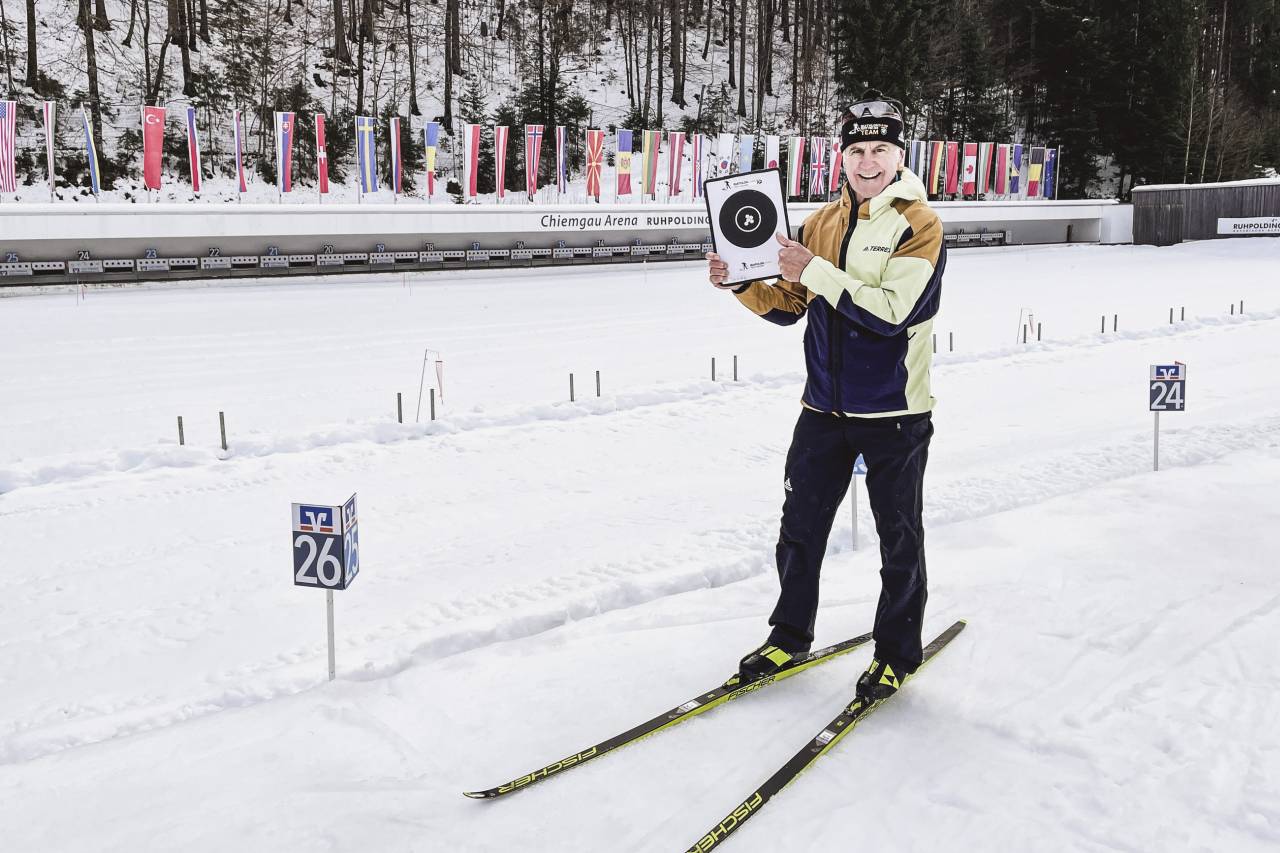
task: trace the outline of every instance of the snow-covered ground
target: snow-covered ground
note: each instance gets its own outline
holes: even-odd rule
[[[700,264],[517,271],[93,291],[0,299],[0,530],[7,585],[0,623],[0,847],[12,851],[261,850],[684,850],[843,707],[869,651],[854,654],[503,801],[477,804],[459,792],[497,784],[626,728],[715,684],[763,637],[776,586],[772,565],[784,458],[802,384],[801,331],[764,324],[706,282]],[[938,406],[926,498],[931,589],[927,633],[965,617],[971,625],[937,662],[729,841],[733,850],[1270,850],[1280,844],[1280,584],[1274,556],[1280,549],[1280,289],[1280,239],[1254,238],[1161,248],[1080,246],[954,251],[947,271],[934,377]],[[338,681],[326,682],[323,595],[291,585],[289,502],[339,502],[359,492],[362,575],[337,597]],[[855,551],[847,508],[832,534],[817,638],[826,643],[868,630],[878,589],[876,545],[864,496]],[[1146,368],[1176,359],[1188,363],[1188,411],[1161,418],[1161,472],[1152,472]],[[444,400],[437,423],[395,423],[396,391],[412,421],[426,348],[444,356]],[[1014,343],[1027,308],[1043,326],[1043,342]],[[217,411],[227,412],[229,451],[219,448]],[[177,447],[175,416],[184,415],[187,446]]]

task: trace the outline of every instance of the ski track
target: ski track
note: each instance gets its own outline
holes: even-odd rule
[[[343,652],[399,637],[413,638],[389,654],[341,677],[353,680],[373,680],[395,675],[414,665],[537,634],[602,613],[630,608],[693,590],[719,587],[770,573],[777,522],[773,514],[734,527],[700,533],[705,553],[721,555],[696,566],[649,560],[616,563],[553,577],[530,585],[506,587],[486,594],[437,603],[406,618],[343,642]],[[142,694],[122,703],[51,707],[44,716],[11,722],[0,744],[0,764],[15,764],[66,750],[145,732],[230,709],[244,708],[318,687],[314,663],[326,654],[323,644],[314,644],[209,677],[214,689],[198,697],[173,700]],[[926,522],[931,528],[960,523],[1040,503],[1149,471],[1150,438],[1144,431],[1105,446],[1059,452],[1044,459],[1036,477],[1023,476],[1025,461],[1011,462],[978,475],[932,481],[926,503]],[[1280,446],[1280,415],[1187,429],[1162,452],[1162,469],[1208,464],[1243,449]],[[1149,640],[1155,625],[1135,625],[1132,635],[1113,638],[1107,645],[1131,651]],[[849,551],[848,521],[834,529],[829,554]],[[1243,625],[1280,606],[1275,598],[1241,621]],[[870,511],[863,506],[859,523],[871,530]],[[1060,750],[1063,745],[1028,743],[1028,748]],[[1140,695],[1144,685],[1131,685],[1131,695]],[[102,621],[105,626],[121,618],[118,614]],[[1204,644],[1186,651],[1193,656]]]
[[[363,442],[382,444],[503,427],[524,426],[539,422],[564,421],[696,400],[715,394],[742,392],[744,385],[703,380],[672,386],[658,386],[597,398],[588,396],[578,401],[519,406],[490,413],[481,408],[423,424],[376,422],[337,424],[297,434],[249,434],[233,439],[228,450],[168,445],[42,458],[28,462],[18,461],[0,468],[0,496],[22,489],[55,484],[69,484],[109,474],[130,474],[160,469],[207,466],[228,459],[254,459]],[[1280,310],[1224,317],[1210,316],[1140,331],[1086,335],[1061,341],[1045,341],[972,353],[938,353],[934,359],[935,371],[1005,360],[1018,364],[1028,359],[1057,357],[1064,353],[1128,342],[1167,338],[1195,338],[1210,332],[1251,326],[1280,319]],[[752,389],[792,387],[804,382],[801,372],[759,373],[746,378]]]

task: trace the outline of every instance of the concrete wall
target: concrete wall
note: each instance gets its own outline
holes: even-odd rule
[[[639,239],[646,244],[700,242],[709,232],[705,207],[692,205],[471,206],[406,203],[401,205],[303,204],[80,204],[29,204],[0,206],[0,252],[17,252],[22,261],[72,261],[84,249],[94,258],[142,258],[147,249],[155,249],[160,257],[204,256],[215,246],[225,255],[265,255],[273,245],[283,254],[322,252],[326,244],[338,252],[370,252],[381,242],[387,252],[423,250],[429,242],[437,249],[467,249],[476,241],[484,248],[513,248],[522,240],[531,248],[554,247],[560,239],[568,246],[621,245]],[[1097,242],[1118,232],[1104,229],[1104,219],[1119,207],[1113,202],[1095,201],[935,202],[947,232],[1010,231],[1012,243]],[[793,204],[787,207],[793,228],[820,206],[815,204]]]

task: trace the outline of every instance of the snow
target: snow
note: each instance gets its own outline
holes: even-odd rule
[[[581,268],[88,290],[0,299],[0,529],[8,582],[0,638],[0,820],[9,850],[680,850],[691,844],[843,707],[869,652],[856,653],[497,803],[473,803],[459,793],[503,782],[627,728],[716,684],[764,634],[776,587],[772,563],[784,458],[802,387],[801,328],[764,324],[707,283],[699,263],[620,269]],[[953,251],[947,271],[934,374],[937,426],[926,489],[930,594],[926,634],[966,617],[970,627],[922,674],[732,838],[732,850],[964,849],[1041,850],[1270,850],[1280,843],[1280,668],[1274,654],[1280,595],[1272,557],[1280,547],[1279,297],[1274,286],[1280,239],[1248,238],[1165,247],[1075,246]],[[286,526],[290,501],[339,502],[355,491],[360,498],[362,570],[352,589],[337,593],[338,680],[326,681],[323,595],[293,586]],[[847,504],[831,535],[817,639],[825,644],[869,629],[879,588],[874,536],[865,497],[859,501],[862,548],[853,551]],[[1161,471],[1153,472],[1147,365],[1186,361],[1189,410],[1161,417]],[[445,365],[439,420],[412,422],[425,349],[440,351]],[[1016,343],[1028,309],[1043,326],[1042,342]],[[216,413],[227,412],[229,450],[221,450]],[[408,424],[395,423],[395,392],[403,392]],[[187,446],[178,447],[175,416],[184,415]]]

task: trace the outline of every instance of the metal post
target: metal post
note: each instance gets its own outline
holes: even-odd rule
[[[1038,321],[1036,326],[1037,336],[1037,341],[1040,342],[1042,337],[1042,322]]]
[[[1154,441],[1153,450],[1154,454],[1153,465],[1153,470],[1158,472],[1159,468],[1159,417],[1160,411],[1154,412]]]
[[[1102,315],[1101,320],[1101,326],[1100,333],[1105,335],[1105,315]]]
[[[738,380],[738,356],[735,354],[733,357],[733,379],[736,383]]]
[[[336,670],[335,641],[334,616],[334,598],[332,589],[326,590],[327,604],[328,667],[329,682],[335,680]]]
[[[183,420],[182,416],[177,416],[178,433],[179,443],[181,447],[185,444],[184,435]]]
[[[935,332],[932,337],[932,341],[933,353],[937,354],[937,336]]]
[[[711,359],[711,381],[714,382],[716,378],[716,366],[715,359],[713,356]]]
[[[1182,306],[1181,309],[1180,320],[1185,321],[1185,306]]]
[[[1230,313],[1233,317],[1235,313],[1235,305],[1233,302],[1230,306]]]
[[[1027,342],[1027,325],[1023,323],[1022,328],[1022,343],[1025,345]]]
[[[950,351],[954,352],[954,332],[949,332],[949,343]]]
[[[401,392],[397,392],[397,415],[398,423],[403,423],[402,395]]]
[[[226,436],[225,417],[224,412],[220,411],[219,414],[220,429],[221,433],[222,448],[225,452],[228,449]]]
[[[571,372],[569,375],[569,379],[570,401],[575,402],[574,376]]]
[[[1113,333],[1118,330],[1118,314],[1113,314]]]
[[[601,384],[600,371],[596,369],[595,373],[596,387],[596,396],[599,397],[601,396]]]
[[[1240,308],[1239,312],[1242,316],[1245,313],[1244,308],[1244,302],[1243,298],[1240,302]]]
[[[1174,324],[1174,309],[1171,307],[1169,310],[1169,324]]]
[[[433,421],[436,419],[436,407],[435,403],[436,389],[432,387],[429,391],[429,407],[430,420]]]

